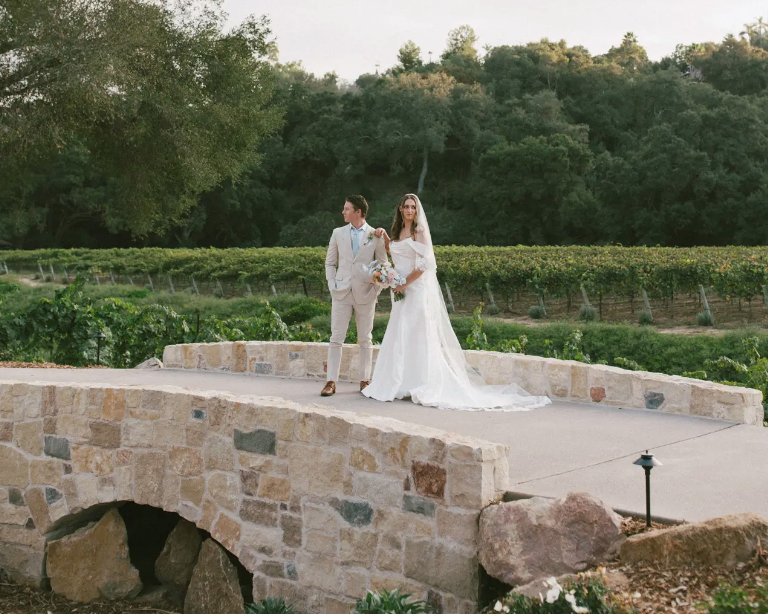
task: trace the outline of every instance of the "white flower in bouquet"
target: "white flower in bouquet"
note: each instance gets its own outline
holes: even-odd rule
[[[393,289],[406,283],[405,277],[400,273],[388,262],[383,262],[373,261],[367,266],[364,265],[364,268],[371,277],[374,284],[386,288]],[[394,292],[394,300],[397,301],[404,299],[404,292]]]

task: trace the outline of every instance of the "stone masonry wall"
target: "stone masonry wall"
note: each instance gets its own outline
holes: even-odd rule
[[[173,387],[152,388],[0,381],[0,567],[20,581],[38,582],[44,575],[45,542],[77,514],[99,504],[129,500],[175,512],[206,530],[254,574],[254,599],[278,595],[310,612],[340,614],[369,590],[400,588],[440,604],[445,613],[474,612],[478,588],[477,537],[479,511],[506,490],[509,481],[505,447],[399,421],[296,405],[282,400],[211,393],[193,393]]]
[[[708,417],[759,426],[763,424],[762,393],[758,390],[724,385],[693,379],[646,372],[630,371],[614,367],[516,354],[492,352],[465,351],[468,362],[490,385],[517,384],[532,394],[576,402],[652,410]],[[164,365],[173,368],[227,371],[301,378],[325,378],[327,345],[319,343],[279,342],[226,342],[222,343],[177,345],[165,347]],[[359,381],[357,356],[358,345],[346,345],[343,349],[340,380]],[[374,364],[379,349],[374,347]]]

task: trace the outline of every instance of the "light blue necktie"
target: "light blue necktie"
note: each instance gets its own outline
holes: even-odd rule
[[[360,229],[356,229],[353,227],[351,227],[352,237],[352,249],[354,257],[356,257],[359,250],[360,236],[362,232],[362,226]]]

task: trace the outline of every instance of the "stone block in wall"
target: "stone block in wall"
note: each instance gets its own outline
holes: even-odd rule
[[[30,464],[28,459],[23,453],[12,447],[5,445],[0,445],[0,484],[4,486],[13,486],[22,488],[26,488],[29,483],[29,474]]]
[[[296,492],[324,496],[342,493],[345,459],[341,453],[314,446],[299,444],[289,444],[288,453],[288,458],[291,476],[296,476],[292,481],[292,489]]]
[[[182,350],[183,346],[181,345],[171,345],[164,348],[162,360],[165,368],[183,368],[184,362]]]
[[[472,599],[476,598],[478,566],[477,558],[474,549],[466,549],[450,544],[429,540],[407,537],[405,541],[405,572],[407,576],[428,585],[450,592],[459,597]]]
[[[22,450],[33,456],[41,456],[43,449],[43,420],[30,420],[32,421],[15,422],[14,426],[13,439],[16,446]]]

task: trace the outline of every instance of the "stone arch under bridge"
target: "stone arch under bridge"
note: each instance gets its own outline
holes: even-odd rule
[[[81,514],[125,500],[174,512],[207,531],[253,574],[253,599],[282,596],[311,612],[337,612],[370,590],[402,588],[421,597],[441,601],[444,613],[475,611],[478,596],[477,529],[479,511],[506,490],[508,483],[507,447],[394,420],[302,406],[279,399],[234,396],[218,392],[201,393],[170,387],[118,387],[94,384],[0,382],[0,567],[16,579],[36,584],[45,578],[45,545]]]

